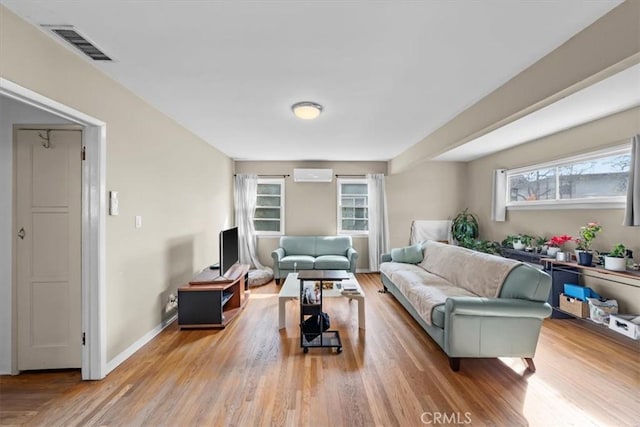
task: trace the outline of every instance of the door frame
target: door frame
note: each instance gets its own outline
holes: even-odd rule
[[[82,164],[82,199],[81,208],[82,234],[81,241],[82,258],[81,263],[82,321],[82,330],[86,335],[86,342],[82,349],[82,380],[96,380],[104,378],[107,374],[106,353],[106,280],[105,272],[106,258],[106,123],[3,78],[0,78],[0,94],[63,118],[81,126],[83,131],[82,143],[86,150],[86,157]],[[17,373],[17,334],[15,310],[16,304],[16,280],[15,267],[12,276],[12,370]],[[15,193],[14,195],[14,229],[15,227]],[[15,244],[12,257],[15,263]]]

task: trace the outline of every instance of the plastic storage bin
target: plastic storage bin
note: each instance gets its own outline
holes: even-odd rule
[[[633,315],[629,315],[611,314],[609,321],[609,328],[619,333],[636,340],[640,339],[640,316]]]
[[[583,301],[587,301],[588,298],[600,298],[600,295],[593,291],[591,288],[574,284],[564,283],[564,295],[570,297],[577,298]]]

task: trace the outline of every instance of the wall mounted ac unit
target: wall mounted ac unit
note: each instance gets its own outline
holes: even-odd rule
[[[333,169],[294,169],[293,174],[295,182],[331,182],[333,175]]]

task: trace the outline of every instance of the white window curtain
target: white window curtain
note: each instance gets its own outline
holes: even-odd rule
[[[235,178],[235,189],[234,193],[235,207],[235,221],[238,228],[239,246],[239,261],[243,264],[248,264],[258,269],[264,269],[256,254],[256,237],[254,223],[255,213],[257,201],[257,183],[258,177],[254,174],[237,174]]]
[[[368,224],[369,234],[368,238],[369,254],[369,267],[370,271],[375,272],[379,271],[380,258],[383,253],[389,252],[389,235],[388,216],[385,186],[385,179],[384,174],[367,174],[366,176],[368,187]]]
[[[505,169],[496,169],[493,173],[493,190],[492,199],[491,220],[497,222],[505,222],[506,218],[506,197],[507,175]]]
[[[623,225],[628,226],[640,226],[640,134],[633,136],[631,143],[632,144],[631,159],[631,163],[630,167],[625,214]]]

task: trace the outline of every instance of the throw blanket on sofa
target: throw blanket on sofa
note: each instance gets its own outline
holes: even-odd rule
[[[466,289],[476,295],[489,298],[499,297],[501,287],[511,270],[522,263],[515,260],[470,250],[461,247],[443,244],[438,242],[428,241],[423,244],[424,252],[424,259],[419,265],[425,269],[445,279],[455,285]],[[437,248],[437,250],[430,251],[430,248]]]
[[[418,265],[396,263],[392,262],[390,263],[384,263],[381,267],[381,271],[395,283],[399,291],[403,294],[416,310],[420,316],[427,324],[432,324],[432,311],[433,307],[444,303],[448,297],[459,296],[477,296],[463,288],[455,286],[443,278],[429,272]]]
[[[413,305],[427,324],[432,324],[432,311],[434,307],[445,303],[447,298],[458,296],[478,296],[492,298],[499,296],[502,285],[511,271],[521,263],[517,261],[474,251],[457,246],[449,245],[432,241],[425,241],[423,245],[423,260],[415,266],[399,263],[384,263],[381,267],[381,271],[397,284],[398,288]],[[418,283],[426,286],[411,286]]]

